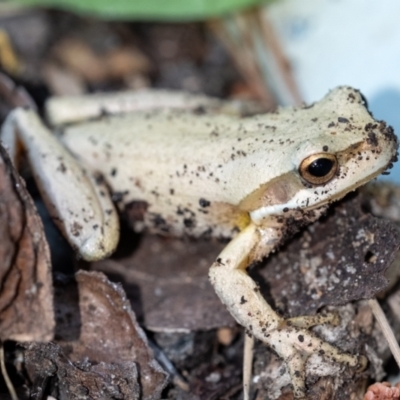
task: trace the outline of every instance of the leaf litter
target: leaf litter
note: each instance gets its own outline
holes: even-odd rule
[[[194,399],[241,398],[241,358],[243,335],[217,298],[207,279],[208,267],[224,244],[212,242],[182,241],[144,235],[121,247],[125,255],[88,266],[80,264],[81,268],[105,272],[109,279],[97,272],[75,272],[73,264],[60,275],[58,262],[54,264],[54,299],[47,246],[41,225],[29,195],[5,156],[0,168],[1,177],[0,252],[2,257],[0,304],[1,340],[21,341],[15,348],[15,342],[6,342],[6,361],[21,398],[45,399],[49,394],[58,399],[93,398],[149,398]],[[388,274],[386,270],[399,245],[398,229],[392,222],[367,216],[366,208],[381,216],[388,210],[386,218],[392,218],[399,196],[395,189],[387,190],[383,188],[371,195],[349,198],[334,208],[325,218],[300,233],[267,262],[253,267],[251,273],[259,281],[264,294],[283,315],[313,313],[324,307],[340,313],[342,322],[338,327],[318,327],[318,333],[344,349],[360,351],[368,355],[370,362],[368,370],[353,375],[352,371],[328,369],[336,373],[309,376],[309,399],[362,397],[370,380],[380,380],[384,375],[382,360],[386,361],[391,355],[367,305],[361,299],[373,296],[389,285],[385,275],[393,276],[386,303],[390,320],[396,332],[400,332],[400,300],[396,259]],[[29,86],[43,78],[53,92],[62,93],[73,88],[78,92],[96,89],[148,85],[157,65],[154,85],[178,88],[202,88],[210,94],[227,95],[224,88],[237,85],[240,79],[223,54],[217,57],[218,45],[206,43],[203,31],[194,24],[141,26],[133,35],[120,25],[82,21],[66,13],[27,12],[29,24],[20,22],[17,31],[11,18],[9,33],[20,48],[24,64],[29,66],[31,56],[33,68],[21,69]],[[129,62],[118,77],[109,73],[107,82],[96,83],[74,68],[60,54],[53,51],[57,43],[52,37],[67,37],[72,26],[76,34],[73,40],[83,49],[92,46],[98,54],[107,54],[108,45],[118,57]],[[264,346],[257,344],[254,370],[255,398],[287,398],[290,394],[287,377],[280,361]],[[148,46],[154,68],[131,68],[132,53],[122,57],[126,42],[135,43],[138,37]],[[30,105],[25,93],[13,91],[12,85],[1,85],[2,98],[11,105]],[[96,32],[111,32],[114,38],[110,41],[86,39]],[[159,361],[170,374],[169,385],[165,387],[168,379],[147,344],[150,337]],[[27,36],[39,43],[23,51]],[[171,42],[181,43],[173,53],[165,51]],[[176,384],[175,374],[179,374],[186,385]],[[208,45],[212,52],[204,59],[204,50]],[[0,394],[5,397],[6,390],[0,381]],[[131,306],[146,331],[139,327]],[[0,104],[4,115],[8,106]],[[81,26],[87,32],[80,37]]]

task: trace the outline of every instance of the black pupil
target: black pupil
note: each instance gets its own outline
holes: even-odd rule
[[[312,162],[308,167],[308,172],[312,175],[316,177],[323,177],[327,175],[331,170],[333,166],[333,162],[331,159],[325,158],[319,158]]]

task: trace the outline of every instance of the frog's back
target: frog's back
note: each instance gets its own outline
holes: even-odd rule
[[[274,141],[272,128],[264,140],[246,131],[245,121],[237,117],[222,115],[197,115],[193,112],[179,111],[149,112],[117,116],[104,121],[95,121],[65,129],[63,140],[67,147],[93,171],[100,172],[108,182],[114,195],[119,201],[120,208],[126,210],[132,219],[137,219],[137,229],[142,225],[153,227],[155,230],[180,235],[187,233],[193,236],[215,236],[230,237],[249,222],[247,213],[237,209],[236,205],[244,195],[235,190],[234,182],[244,182],[239,188],[245,193],[250,182],[254,177],[249,172],[256,169],[255,152],[259,140]],[[271,156],[264,154],[265,163],[271,158],[271,168],[273,155],[271,150]]]
[[[63,140],[69,149],[92,170],[99,172],[105,177],[121,209],[127,209],[137,227],[148,226],[158,231],[179,235],[186,233],[195,236],[209,235],[230,237],[249,222],[248,210],[240,206],[241,201],[268,183],[298,168],[298,163],[305,154],[326,151],[337,153],[369,138],[365,122],[375,122],[365,109],[354,96],[355,90],[343,88],[340,96],[347,96],[346,100],[336,103],[329,96],[312,107],[300,109],[285,109],[277,113],[261,115],[247,118],[226,115],[204,114],[200,115],[190,111],[168,111],[146,112],[112,117],[69,128],[64,133]]]

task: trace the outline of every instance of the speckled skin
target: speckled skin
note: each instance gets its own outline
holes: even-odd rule
[[[231,237],[249,223],[249,213],[260,207],[286,204],[294,193],[293,207],[305,209],[333,199],[338,195],[353,189],[372,174],[371,164],[382,170],[387,167],[387,159],[375,154],[367,154],[363,143],[374,130],[366,129],[366,125],[374,122],[361,102],[359,94],[351,89],[335,90],[322,101],[309,108],[299,109],[284,109],[277,113],[244,118],[227,115],[201,115],[188,111],[168,111],[142,112],[103,119],[65,129],[62,141],[72,153],[92,170],[101,173],[119,200],[119,207],[135,206],[134,202],[146,203],[143,225],[155,231],[175,235]],[[346,152],[353,145],[354,158],[342,164],[339,177],[323,187],[306,188],[300,179],[284,187],[281,178],[288,174],[296,174],[297,167],[303,158],[310,154],[323,151],[324,145],[330,153]],[[356,176],[343,179],[349,169]],[[274,193],[268,195],[268,187],[273,184]],[[255,196],[263,197],[257,204]],[[358,150],[362,152],[364,158],[357,155]],[[385,130],[383,125],[374,131]],[[357,175],[358,170],[368,173]],[[347,122],[338,122],[339,117]]]
[[[300,225],[310,223],[319,217],[329,204],[383,172],[397,156],[397,141],[391,129],[381,122],[376,122],[368,112],[358,91],[346,86],[332,91],[321,101],[311,106],[297,109],[283,109],[276,113],[245,118],[230,115],[200,114],[193,111],[156,111],[109,117],[64,129],[61,141],[83,166],[98,177],[97,184],[108,184],[120,209],[127,209],[134,217],[136,230],[145,227],[160,233],[176,235],[234,237],[219,256],[210,270],[210,278],[218,295],[238,322],[247,328],[248,332],[272,347],[287,362],[296,398],[306,397],[305,368],[309,356],[316,353],[354,367],[364,364],[362,358],[343,353],[306,329],[318,323],[318,317],[304,317],[286,321],[273,311],[260,294],[254,281],[247,275],[246,268],[254,261],[266,256]],[[328,153],[335,156],[339,166],[333,178],[326,183],[318,185],[309,184],[299,175],[299,167],[303,160],[316,153]],[[69,209],[74,208],[74,191],[79,190],[79,175],[67,196],[72,199]],[[53,174],[59,177],[71,168],[65,164],[62,169],[53,165]],[[103,236],[112,235],[109,223],[101,226]],[[90,256],[97,259],[109,252],[105,247],[99,253]],[[91,218],[86,227],[88,232],[95,223]],[[104,189],[97,190],[101,197],[108,197]],[[57,192],[56,186],[50,192]]]

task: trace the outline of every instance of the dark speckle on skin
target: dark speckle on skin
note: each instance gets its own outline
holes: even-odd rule
[[[169,228],[165,219],[159,214],[153,214],[152,217],[152,221],[155,227],[161,231],[164,232],[168,232],[169,230]]]
[[[203,198],[200,198],[199,201],[199,205],[204,208],[205,208],[210,206],[210,201],[207,200]]]
[[[71,227],[71,231],[72,235],[76,237],[80,235],[83,228],[77,221],[73,222],[73,223]]]
[[[129,191],[127,189],[126,191],[120,192],[115,192],[112,194],[112,198],[113,202],[119,202],[123,201],[124,197],[128,195],[129,193]]]
[[[367,143],[375,147],[378,146],[378,141],[375,133],[371,131],[368,133]]]
[[[97,173],[95,174],[94,175],[95,181],[97,185],[101,185],[104,184],[104,178],[102,174],[98,173]]]
[[[114,177],[115,177],[117,173],[117,169],[116,168],[112,168],[111,172],[110,173],[111,176]]]
[[[195,226],[195,221],[191,218],[186,218],[182,221],[184,222],[184,226],[187,228],[191,228]]]
[[[61,173],[65,173],[67,169],[64,163],[61,162],[58,167],[57,170],[61,172]]]
[[[338,117],[338,122],[341,123],[347,123],[350,121],[346,118],[342,117]]]

